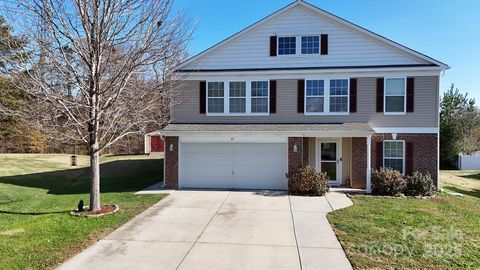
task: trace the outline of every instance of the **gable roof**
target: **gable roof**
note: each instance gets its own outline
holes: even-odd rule
[[[243,36],[253,30],[260,26],[296,7],[301,6],[329,19],[383,43],[391,46],[407,54],[412,55],[431,64],[426,66],[436,66],[444,70],[451,68],[446,64],[394,41],[360,26],[337,16],[313,5],[302,0],[297,0],[266,17],[249,26],[233,35],[223,40],[211,47],[203,51],[181,63],[176,70],[182,72],[182,68],[193,62],[194,62],[218,48],[223,46],[231,42],[237,38]]]

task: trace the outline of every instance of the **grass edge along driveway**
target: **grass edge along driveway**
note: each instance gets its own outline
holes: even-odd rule
[[[82,218],[72,217],[68,214],[82,198],[88,206],[90,185],[87,156],[79,156],[79,166],[75,168],[69,167],[69,155],[39,155],[1,154],[0,159],[0,269],[51,269],[106,235],[163,198],[165,195],[149,195],[135,196],[135,192],[162,180],[163,174],[163,160],[141,155],[135,156],[118,156],[102,157],[101,176],[102,204],[114,203],[119,205],[120,211],[115,214],[97,218]]]
[[[464,193],[465,197],[460,197],[442,194],[433,199],[391,198],[385,198],[370,196],[352,196],[353,206],[336,212],[330,213],[328,217],[350,261],[355,269],[480,269],[480,171],[474,171],[466,173],[457,171],[447,172],[441,171],[441,186],[447,189]]]

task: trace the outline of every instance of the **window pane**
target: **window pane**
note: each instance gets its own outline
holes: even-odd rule
[[[385,112],[404,112],[405,107],[404,106],[404,96],[387,96],[385,97],[386,101],[385,99],[386,108],[385,106]]]
[[[279,37],[278,42],[278,51],[279,55],[285,55],[296,54],[296,37]]]
[[[330,80],[330,95],[348,95],[348,80]]]
[[[208,97],[223,97],[224,95],[224,82],[209,82],[208,85]]]
[[[302,37],[302,54],[318,54],[319,52],[319,36],[306,36]]]
[[[322,80],[307,80],[306,83],[307,84],[306,91],[306,95],[309,96],[323,96],[324,94],[324,81]]]
[[[324,98],[322,97],[307,97],[306,100],[306,112],[324,112]]]
[[[403,150],[403,142],[401,141],[388,141],[384,142],[384,157],[388,158],[392,158],[394,157],[399,158],[403,158],[404,155]]]
[[[403,159],[385,159],[384,162],[384,167],[388,168],[392,168],[393,169],[401,172],[402,174],[403,172]]]
[[[337,180],[337,166],[336,162],[322,162],[321,165],[321,170],[322,172],[326,172],[327,176],[327,180]]]
[[[251,96],[254,97],[268,97],[268,81],[252,81],[251,84]]]
[[[246,111],[246,99],[244,98],[231,98],[230,101],[229,105],[230,113],[245,113]]]
[[[268,113],[268,98],[264,98],[252,97],[251,102],[251,112],[254,113]]]
[[[385,81],[386,85],[385,88],[386,92],[384,93],[388,96],[389,95],[403,96],[405,93],[405,79],[403,78],[387,78]]]
[[[330,100],[330,112],[348,112],[348,97],[331,97]]]
[[[337,157],[337,143],[321,143],[321,160],[324,161],[335,161],[336,163]]]
[[[222,98],[208,98],[208,112],[211,113],[223,113],[224,111],[224,99]]]
[[[230,82],[230,97],[245,97],[246,95],[246,82]]]

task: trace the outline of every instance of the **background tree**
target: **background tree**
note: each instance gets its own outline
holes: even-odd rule
[[[185,50],[192,30],[189,18],[183,13],[172,13],[172,0],[16,0],[14,5],[8,4],[3,7],[20,20],[11,23],[20,29],[16,32],[28,42],[25,49],[9,59],[3,59],[16,71],[12,77],[13,84],[32,100],[21,113],[22,117],[40,128],[46,134],[57,139],[82,143],[89,148],[91,174],[90,210],[100,210],[100,179],[99,160],[100,152],[126,136],[144,133],[147,127],[164,125],[168,119],[163,113],[166,100],[171,101],[176,85],[176,78],[171,72],[186,54]],[[26,54],[30,57],[19,57]]]
[[[452,84],[451,88],[444,93],[440,106],[440,158],[443,166],[449,166],[453,165],[456,158],[459,153],[464,153],[468,154],[472,152],[480,149],[477,138],[480,127],[480,114],[478,109],[475,105],[475,99],[469,98],[467,94],[463,94]]]

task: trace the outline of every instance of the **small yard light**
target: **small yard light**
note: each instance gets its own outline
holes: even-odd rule
[[[71,166],[77,166],[77,156],[76,155],[72,155],[71,158]]]

